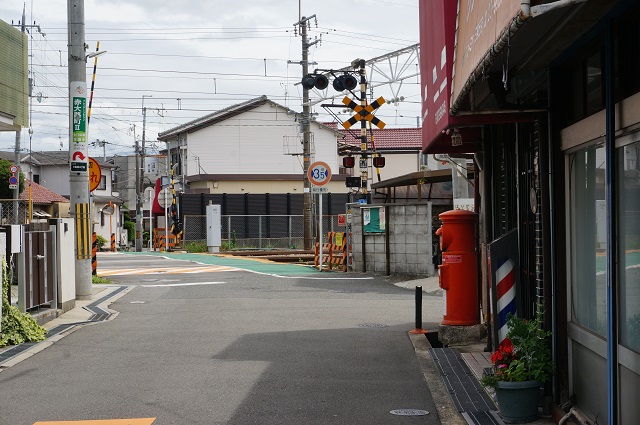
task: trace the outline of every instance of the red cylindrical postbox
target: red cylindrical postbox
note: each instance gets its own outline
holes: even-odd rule
[[[467,326],[480,324],[478,292],[477,247],[476,228],[479,216],[473,212],[462,210],[453,210],[438,215],[443,224],[435,233],[440,236],[440,245],[442,252],[442,263],[439,267],[439,283],[444,293],[444,313],[442,323],[444,325]]]

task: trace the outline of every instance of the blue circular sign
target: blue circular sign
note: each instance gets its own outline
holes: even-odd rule
[[[14,185],[18,183],[18,181],[17,177],[13,176],[12,175],[9,179],[9,184],[10,184]]]

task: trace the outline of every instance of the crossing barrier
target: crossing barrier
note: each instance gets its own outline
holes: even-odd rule
[[[322,259],[323,267],[327,267],[330,271],[334,269],[345,272],[347,271],[347,258],[348,254],[346,233],[340,232],[328,232],[327,236],[326,243],[323,243],[323,254]],[[315,248],[314,265],[319,267],[319,243],[315,243]]]
[[[176,235],[172,234],[169,229],[161,228],[155,228],[153,232],[153,248],[162,251],[162,250],[166,251],[169,249],[175,248],[176,244]],[[169,232],[167,236],[164,235]],[[168,243],[168,247],[166,246]]]

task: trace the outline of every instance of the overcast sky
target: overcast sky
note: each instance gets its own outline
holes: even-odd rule
[[[131,153],[135,135],[140,140],[142,133],[142,102],[147,109],[146,138],[150,154],[162,147],[153,143],[158,133],[228,106],[263,95],[296,111],[302,111],[301,69],[298,63],[301,59],[301,37],[293,30],[300,13],[298,0],[195,1],[191,0],[85,0],[86,42],[89,46],[88,52],[95,51],[97,42],[107,53],[98,58],[88,140],[106,140],[106,156]],[[315,2],[301,0],[302,16],[317,15],[317,28],[314,19],[309,33],[310,39],[321,38],[321,42],[310,48],[309,59],[318,63],[309,68],[336,69],[349,65],[354,58],[371,59],[412,45],[419,42],[418,15],[418,0],[361,0],[357,2],[326,0]],[[31,73],[34,80],[31,114],[32,137],[24,129],[22,135],[22,146],[25,151],[68,150],[67,4],[65,0],[32,0],[26,2],[26,21],[41,28],[30,28]],[[418,78],[404,80],[400,93],[406,100],[395,105],[383,105],[376,115],[390,126],[415,128],[420,111],[420,92]],[[1,1],[0,20],[16,24],[21,20],[23,2]],[[0,132],[0,150],[14,150],[15,133]],[[332,121],[321,106],[315,106],[319,121]],[[392,97],[387,86],[374,89],[374,96]],[[94,60],[90,58],[87,65],[87,84],[90,89]],[[90,146],[91,156],[101,156],[104,149]],[[350,114],[343,114],[340,120],[346,120]],[[417,68],[417,58],[411,66]]]

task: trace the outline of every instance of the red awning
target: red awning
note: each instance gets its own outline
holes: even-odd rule
[[[474,152],[479,149],[481,140],[481,133],[478,127],[478,117],[472,116],[454,117],[449,114],[456,26],[457,8],[457,2],[448,0],[431,0],[420,2],[420,61],[422,88],[423,140],[423,152],[428,153],[445,153]]]

